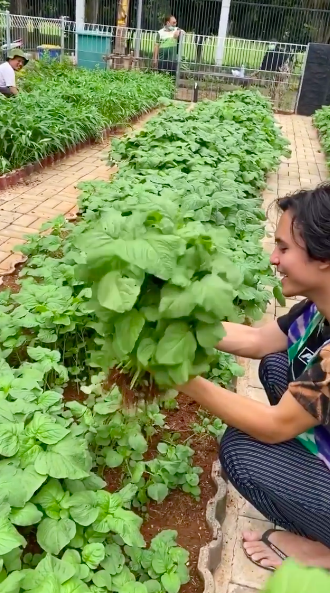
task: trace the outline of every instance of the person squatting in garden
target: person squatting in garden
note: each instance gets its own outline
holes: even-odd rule
[[[229,425],[220,444],[220,461],[229,480],[241,494],[269,520],[284,530],[269,530],[265,533],[245,532],[242,536],[244,551],[251,561],[272,571],[288,556],[306,564],[330,569],[330,231],[330,183],[277,200],[280,216],[275,236],[275,247],[270,260],[281,276],[284,297],[305,297],[293,306],[288,313],[259,328],[225,322],[226,337],[216,346],[220,350],[243,357],[260,360],[259,376],[271,406],[229,391],[199,377],[177,388]]]
[[[176,75],[178,56],[178,46],[180,35],[183,31],[177,27],[177,19],[172,15],[165,17],[164,23],[164,27],[157,32],[156,41],[153,54],[153,65],[161,72],[165,71],[175,76]]]
[[[6,96],[14,96],[18,94],[18,90],[16,85],[15,72],[20,70],[29,62],[25,55],[23,51],[19,49],[13,49],[8,52],[7,57],[5,62],[0,65],[0,93]]]

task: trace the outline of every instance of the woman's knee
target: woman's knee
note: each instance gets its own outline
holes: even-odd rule
[[[264,388],[269,400],[272,405],[276,404],[287,389],[288,381],[288,357],[286,352],[282,352],[280,353],[274,353],[267,355],[261,359],[259,366],[259,378],[261,383]]]

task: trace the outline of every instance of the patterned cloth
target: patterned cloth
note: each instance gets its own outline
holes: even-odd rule
[[[324,333],[324,319],[317,309],[314,303],[307,302],[303,309],[290,325],[288,331],[288,354],[292,370],[294,361],[300,356],[300,362],[304,362],[304,369],[300,375],[289,383],[288,389],[298,403],[321,424],[296,437],[311,453],[320,457],[330,470],[330,345],[330,341]],[[311,341],[313,341],[313,349],[309,348]],[[293,370],[290,375],[295,377]]]

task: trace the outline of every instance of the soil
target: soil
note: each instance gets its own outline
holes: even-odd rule
[[[179,409],[168,412],[166,419],[168,430],[181,433],[181,441],[185,441],[191,437],[189,444],[195,451],[193,460],[195,465],[200,466],[203,470],[200,479],[201,496],[199,502],[190,495],[179,490],[174,491],[160,504],[153,502],[148,505],[148,519],[143,523],[141,531],[146,541],[150,541],[156,534],[165,529],[175,529],[178,533],[177,543],[189,551],[190,555],[189,567],[190,571],[190,581],[179,590],[183,593],[203,593],[204,585],[198,573],[197,566],[200,548],[208,544],[212,540],[212,535],[206,523],[206,508],[208,501],[215,495],[215,486],[211,478],[212,463],[218,458],[218,445],[216,439],[207,434],[195,435],[189,426],[199,420],[197,414],[200,406],[181,393],[178,398]],[[152,451],[152,447],[147,452]]]

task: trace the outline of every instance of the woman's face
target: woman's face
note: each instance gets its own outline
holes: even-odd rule
[[[324,286],[325,280],[328,280],[328,273],[325,279],[325,271],[329,268],[327,264],[316,260],[310,259],[308,255],[303,241],[301,238],[297,229],[292,232],[292,216],[290,211],[282,212],[275,234],[275,247],[270,259],[272,265],[276,266],[281,278],[283,294],[285,297],[304,296],[312,300],[315,293]]]

